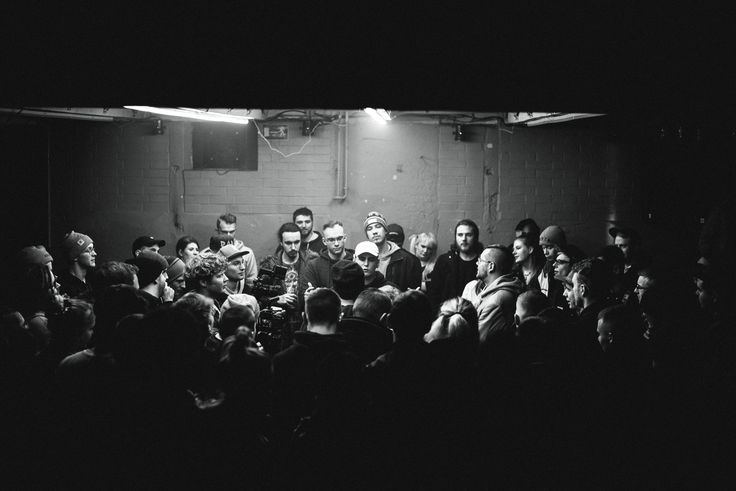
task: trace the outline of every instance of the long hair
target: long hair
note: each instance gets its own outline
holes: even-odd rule
[[[469,219],[462,219],[457,223],[455,227],[453,236],[453,240],[450,246],[450,250],[454,253],[456,253],[458,248],[456,240],[457,230],[460,226],[469,226],[472,230],[475,238],[475,242],[471,250],[472,253],[480,254],[484,248],[483,244],[479,241],[479,229],[477,225],[473,220]]]
[[[532,249],[529,259],[532,271],[535,271],[534,276],[536,277],[545,265],[546,261],[538,242],[538,237],[532,234],[523,234],[513,240],[516,241],[522,241],[527,247],[531,247]],[[515,270],[519,271],[521,269],[521,265],[515,264]]]

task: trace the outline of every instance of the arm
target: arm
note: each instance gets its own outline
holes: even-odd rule
[[[253,284],[258,275],[258,267],[256,263],[255,255],[252,250],[248,248],[250,252],[244,256],[245,268],[245,281],[246,285],[250,288]]]

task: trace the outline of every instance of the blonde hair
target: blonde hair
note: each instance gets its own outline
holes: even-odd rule
[[[432,273],[438,256],[438,243],[434,234],[430,232],[425,233],[423,232],[418,234],[414,234],[409,237],[409,252],[418,257],[416,253],[416,249],[421,242],[426,241],[432,247],[433,251],[422,272],[422,280],[423,290],[429,275]]]
[[[438,339],[453,338],[462,338],[476,345],[479,339],[478,330],[478,318],[477,313],[471,302],[461,297],[456,297],[445,301],[442,305],[438,316],[433,323],[429,331],[424,338],[426,342],[431,342]]]

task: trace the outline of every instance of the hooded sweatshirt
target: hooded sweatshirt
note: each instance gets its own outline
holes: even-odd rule
[[[478,312],[480,343],[502,334],[506,334],[513,329],[513,321],[517,296],[523,291],[524,286],[520,279],[512,274],[501,276],[487,286],[482,280],[475,280],[468,283],[463,292],[462,297],[470,301]]]

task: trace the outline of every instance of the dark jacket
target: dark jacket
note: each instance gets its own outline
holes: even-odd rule
[[[393,342],[393,332],[388,328],[358,317],[343,317],[338,326],[338,332],[343,334],[349,346],[349,348],[360,360],[361,364],[365,365],[373,361],[378,357],[391,349]]]
[[[60,286],[59,290],[62,295],[67,295],[71,298],[76,298],[89,301],[92,293],[89,283],[84,282],[72,274],[68,271],[65,271],[56,278]],[[93,272],[89,271],[87,277],[92,278],[89,275]]]
[[[315,287],[321,287],[332,288],[331,266],[337,261],[331,259],[326,248],[323,248],[317,256],[310,258],[303,268],[299,280],[299,295],[302,300],[304,292],[308,287],[309,282]],[[343,259],[352,261],[354,250],[350,249],[345,249],[346,254]]]
[[[315,239],[309,242],[302,242],[301,246],[301,250],[305,250],[309,249],[319,255],[324,247],[324,244],[322,240],[322,235],[317,231],[313,231],[316,235]]]
[[[401,291],[405,291],[410,288],[418,288],[421,284],[421,264],[418,258],[401,247],[391,254],[385,277],[387,281],[396,284]],[[397,247],[394,243],[394,247]]]
[[[462,260],[456,251],[450,251],[442,254],[438,257],[433,271],[431,274],[431,280],[428,284],[428,294],[433,305],[438,306],[445,300],[461,295],[467,283],[476,279],[477,269],[475,265],[477,260],[472,260],[472,267]],[[469,266],[464,268],[461,266]]]
[[[273,359],[273,377],[274,401],[280,417],[284,419],[286,423],[295,423],[301,417],[311,415],[314,409],[314,399],[320,383],[320,367],[331,354],[338,353],[348,353],[348,346],[343,334],[323,335],[307,331],[299,331],[294,334],[294,342],[291,346],[275,355]]]

